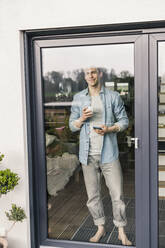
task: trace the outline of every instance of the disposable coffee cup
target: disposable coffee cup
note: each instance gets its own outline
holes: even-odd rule
[[[93,107],[92,106],[88,106],[88,110],[90,110],[93,114]]]

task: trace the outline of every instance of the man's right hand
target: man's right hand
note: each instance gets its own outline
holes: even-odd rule
[[[93,113],[92,111],[87,108],[89,107],[84,107],[86,108],[83,108],[82,114],[80,118],[76,120],[75,120],[74,124],[77,128],[81,128],[82,124],[83,126],[84,120],[85,122],[88,118],[92,117]]]
[[[84,121],[91,117],[92,117],[93,113],[92,111],[87,108],[89,107],[85,107],[84,109],[83,107],[82,116],[79,118],[83,121]]]

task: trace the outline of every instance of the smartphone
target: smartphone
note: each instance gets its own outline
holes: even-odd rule
[[[104,130],[102,128],[97,126],[93,126],[93,129]]]

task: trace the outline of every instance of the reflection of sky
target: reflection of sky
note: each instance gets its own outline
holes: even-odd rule
[[[124,70],[128,70],[132,74],[134,74],[134,44],[118,44],[116,45],[106,45],[88,46],[74,47],[52,48],[46,48],[42,49],[43,61],[43,72],[44,76],[47,72],[56,71],[62,71],[65,75],[69,76],[69,71],[78,70],[76,69],[86,68],[90,66],[102,67],[107,68],[108,72],[113,68],[117,74]],[[74,75],[70,75],[71,77]]]
[[[158,49],[158,72],[159,76],[163,76],[164,79],[165,77],[165,42],[159,42]]]

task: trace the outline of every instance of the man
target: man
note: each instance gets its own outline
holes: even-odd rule
[[[122,200],[123,188],[122,173],[120,163],[118,158],[119,154],[116,133],[125,130],[128,126],[128,119],[123,102],[118,92],[111,91],[103,87],[100,82],[101,74],[97,68],[92,67],[85,70],[85,79],[89,87],[75,95],[73,100],[69,122],[70,129],[74,132],[80,130],[80,136],[79,159],[82,165],[84,179],[88,197],[87,206],[93,218],[94,222],[98,229],[95,235],[89,239],[92,242],[98,242],[101,237],[105,235],[105,217],[100,192],[100,169],[102,172],[112,200],[113,214],[113,221],[115,226],[118,227],[118,237],[121,241],[123,245],[130,245],[132,244],[128,239],[123,228],[127,223],[125,212],[125,205]]]

